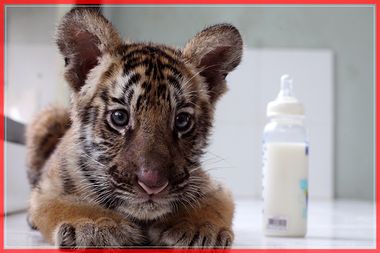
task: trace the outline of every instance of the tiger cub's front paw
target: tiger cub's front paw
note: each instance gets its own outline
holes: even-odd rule
[[[81,219],[71,223],[61,223],[55,231],[55,243],[58,247],[63,248],[99,247],[121,247],[131,245],[136,245],[143,242],[143,237],[139,228],[132,223],[126,222],[117,223],[112,219],[104,217],[96,220],[96,221],[88,219]]]
[[[214,248],[225,248],[230,247],[233,241],[234,234],[230,228],[221,227],[217,225],[207,222],[200,225],[195,225],[190,222],[185,220],[186,221],[179,222],[173,225],[156,224],[151,227],[149,231],[149,236],[151,241],[156,245],[172,246],[181,247],[191,247]]]

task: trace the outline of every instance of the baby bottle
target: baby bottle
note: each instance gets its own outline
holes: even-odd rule
[[[304,109],[302,103],[295,98],[293,91],[293,81],[289,75],[283,75],[281,78],[281,89],[276,99],[267,105],[267,116],[269,120],[264,129],[263,138],[263,227],[264,235],[269,236],[304,237],[307,230],[308,181],[308,157],[309,151],[307,139],[307,135],[304,123]]]

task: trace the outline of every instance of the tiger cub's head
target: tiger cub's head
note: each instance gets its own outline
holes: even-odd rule
[[[83,187],[94,193],[88,195],[105,207],[120,210],[139,219],[154,219],[169,212],[174,208],[183,205],[193,205],[203,194],[208,186],[207,176],[200,166],[200,159],[205,148],[210,130],[216,101],[226,90],[226,75],[240,63],[242,51],[242,39],[237,29],[231,25],[223,24],[208,27],[196,35],[181,49],[150,43],[123,42],[111,24],[94,8],[77,8],[67,13],[57,30],[57,44],[65,60],[66,69],[65,76],[73,91],[72,102],[72,125],[76,140],[73,144],[75,148],[77,169],[81,174]]]

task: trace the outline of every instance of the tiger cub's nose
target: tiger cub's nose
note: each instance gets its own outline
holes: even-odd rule
[[[158,169],[151,169],[141,168],[137,173],[137,180],[138,184],[142,187],[145,192],[150,195],[155,194],[157,194],[163,191],[168,185],[168,180],[164,177],[161,174]]]

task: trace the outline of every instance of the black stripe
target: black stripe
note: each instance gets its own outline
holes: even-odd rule
[[[114,71],[117,66],[115,63],[112,63],[108,69],[108,70],[104,72],[102,77],[103,81],[105,79],[109,79],[112,75]]]
[[[108,131],[103,128],[100,128],[100,134],[102,139],[109,139],[110,138],[108,132]],[[109,123],[104,123],[107,124]]]
[[[149,59],[145,59],[145,60],[136,61],[128,62],[125,63],[123,69],[123,75],[127,75],[134,69],[140,66],[149,66]]]
[[[179,80],[178,80],[173,76],[168,76],[167,79],[170,85],[171,84],[181,95],[182,93],[182,92]]]
[[[191,106],[194,105],[182,99],[178,101],[177,106],[179,108],[193,107]]]
[[[86,172],[91,172],[90,168],[87,162],[87,159],[81,155],[80,156],[78,162],[78,167],[83,173]]]
[[[147,76],[151,76],[152,74],[153,69],[154,65],[150,60],[147,65],[147,67],[145,71],[145,75]]]
[[[91,118],[90,117],[89,111],[91,110],[92,106],[87,106],[81,111],[80,115],[81,117],[81,121],[83,125],[84,126],[88,125],[88,122],[89,124]]]
[[[122,105],[126,105],[126,102],[121,98],[119,98],[111,97],[111,100],[115,103],[121,104]]]
[[[137,100],[136,105],[136,111],[138,111],[139,110],[142,103],[142,96],[140,95]]]
[[[170,98],[170,92],[171,94],[170,90],[168,90],[166,98],[166,100],[169,104],[170,108],[171,107],[171,103],[170,105],[171,102],[171,98],[170,100],[171,96]]]
[[[146,55],[149,55],[150,52],[145,48],[141,49],[141,48],[133,50],[132,50],[128,52],[122,56],[122,60],[124,61],[131,60],[127,58],[133,58],[131,59],[139,57]]]
[[[142,76],[138,73],[134,73],[129,79],[125,85],[123,89],[123,94],[124,96],[126,92],[131,85],[135,84],[140,81],[141,77]]]
[[[74,182],[72,178],[70,176],[67,170],[66,164],[66,160],[61,163],[61,167],[60,174],[63,184],[63,193],[66,194],[71,194],[75,191],[76,187]]]
[[[90,152],[89,153],[92,151],[97,151],[101,152],[107,150],[108,146],[106,146],[93,142],[89,142],[91,143],[88,143],[84,145],[85,149],[86,149]]]
[[[150,55],[150,56],[154,55],[158,55],[164,58],[170,62],[177,63],[178,61],[170,55],[164,51],[156,47],[148,46],[146,46],[146,47],[133,50],[124,55],[122,59],[125,61],[129,59],[128,58],[146,55]]]
[[[159,84],[156,90],[156,95],[158,98],[162,98],[165,99],[166,95],[167,89],[166,85],[162,84]]]
[[[134,90],[132,89],[129,93],[127,99],[128,104],[130,104],[134,94]]]
[[[80,138],[79,136],[79,141],[83,142],[84,141],[86,140],[86,137],[85,137],[83,132],[82,131]]]
[[[90,114],[91,114],[92,127],[95,128],[96,124],[97,124],[97,120],[99,113],[99,108],[97,107],[93,107],[91,110]]]
[[[151,83],[149,82],[144,81],[141,86],[145,91],[147,93],[149,93],[152,87]]]
[[[194,236],[189,244],[189,246],[194,246],[194,245],[200,238],[200,232],[197,230]]]
[[[182,78],[183,77],[181,72],[176,68],[172,65],[168,64],[162,64],[162,69],[169,69],[173,74],[179,78]]]
[[[160,67],[161,65],[162,64],[158,61],[154,64],[153,65],[153,70],[152,75],[151,75],[153,80],[158,80],[158,79],[163,77],[163,75]]]
[[[141,58],[136,58],[130,59],[126,61],[122,61],[124,62],[123,70],[123,74],[124,76],[128,75],[131,71],[132,70],[141,64],[142,66],[145,63],[146,59],[144,59],[140,57]]]
[[[102,91],[100,96],[102,100],[103,100],[105,104],[108,104],[109,100],[108,92],[106,89]]]
[[[172,70],[172,72],[182,78],[181,72],[173,67],[173,65],[178,65],[179,61],[172,56],[167,53],[159,48],[150,46],[146,46],[146,47],[133,50],[126,53],[122,58],[123,61],[126,62],[124,66],[124,74],[128,73],[134,68],[140,65],[143,65],[147,67],[146,72],[147,76],[152,70],[152,63],[153,57],[149,57],[150,59],[145,58],[148,56],[152,56],[157,55],[165,58],[168,63],[164,64],[160,60],[161,65],[163,65],[163,68],[168,68]],[[157,71],[155,76],[153,77],[157,77]],[[156,57],[155,60],[159,61]]]

